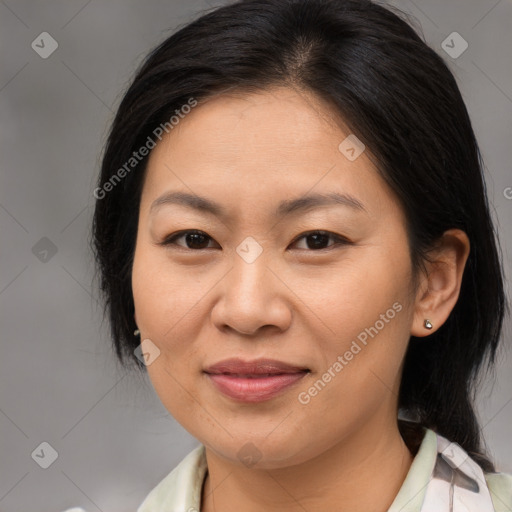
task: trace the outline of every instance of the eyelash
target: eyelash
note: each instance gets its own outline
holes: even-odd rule
[[[294,244],[300,240],[309,236],[317,234],[322,235],[326,235],[335,240],[335,243],[326,247],[319,249],[299,249],[309,252],[318,252],[331,250],[337,246],[343,246],[353,244],[349,240],[341,236],[331,232],[323,230],[312,230],[301,234],[293,240],[292,244]],[[212,248],[208,248],[195,249],[179,245],[175,243],[176,240],[188,234],[196,234],[205,235],[210,240],[214,240],[206,233],[199,230],[182,230],[168,236],[162,241],[158,243],[158,245],[167,247],[176,246],[184,250],[193,251],[197,252],[207,250]]]

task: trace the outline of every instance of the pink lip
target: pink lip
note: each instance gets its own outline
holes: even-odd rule
[[[259,402],[271,399],[285,389],[301,379],[309,370],[305,368],[291,365],[276,360],[262,359],[248,362],[235,358],[223,361],[207,368],[205,372],[219,391],[236,400],[247,402]]]
[[[246,402],[259,402],[271,399],[282,391],[302,378],[308,372],[302,371],[298,373],[288,373],[263,377],[254,375],[250,377],[225,374],[209,374],[210,378],[217,388],[226,395],[234,399]]]

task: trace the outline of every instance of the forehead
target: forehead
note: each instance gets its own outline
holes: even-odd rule
[[[253,208],[268,202],[280,202],[284,199],[303,195],[308,192],[321,193],[336,192],[358,198],[361,203],[371,202],[390,192],[364,150],[353,162],[340,151],[340,145],[350,134],[326,103],[312,95],[289,89],[281,88],[258,93],[221,95],[207,100],[182,117],[179,122],[152,151],[148,162],[142,200],[144,208],[149,208],[148,201],[152,201],[165,192],[176,190],[209,197],[216,200],[233,204],[238,203]]]
[[[257,162],[265,161],[269,163],[270,170],[285,165],[288,161],[294,164],[303,155],[309,157],[318,156],[344,135],[333,117],[332,110],[318,98],[310,94],[286,88],[277,88],[256,93],[231,93],[213,97],[196,107],[182,118],[166,139],[155,152],[157,154],[165,149],[166,144],[176,148],[180,146],[183,151],[193,148],[196,157],[208,155],[212,158],[218,158],[227,163],[231,160],[256,158]]]

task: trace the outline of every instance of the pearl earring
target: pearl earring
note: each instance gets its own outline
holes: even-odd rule
[[[134,336],[139,336],[140,334],[140,330],[138,329],[137,328],[134,332]]]
[[[429,330],[433,328],[433,326],[431,322],[429,321],[431,320],[425,319],[424,323],[424,327]]]

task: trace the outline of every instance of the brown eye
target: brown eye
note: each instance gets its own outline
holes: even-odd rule
[[[175,245],[189,249],[196,250],[207,249],[209,242],[214,240],[210,236],[203,232],[198,230],[188,230],[184,231],[181,231],[168,236],[159,245],[168,246]],[[184,243],[177,243],[179,239],[184,239]]]
[[[297,244],[297,242],[304,239],[306,247],[302,247],[301,249],[319,250],[326,249],[336,245],[346,245],[350,243],[347,239],[333,233],[325,231],[314,231],[303,234],[295,240],[294,244]],[[329,244],[330,239],[334,241],[334,243]]]

